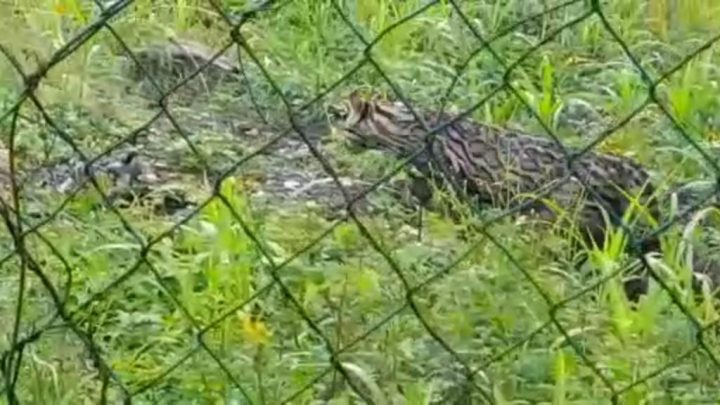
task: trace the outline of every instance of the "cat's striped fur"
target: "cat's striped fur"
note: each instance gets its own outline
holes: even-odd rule
[[[502,129],[449,114],[416,111],[431,130],[450,123],[437,131],[433,141],[426,143],[428,132],[411,111],[400,101],[388,101],[377,98],[365,99],[355,90],[344,103],[334,109],[335,125],[346,132],[349,141],[356,148],[371,148],[389,152],[400,158],[408,158],[425,145],[424,150],[410,161],[424,176],[445,189],[450,183],[451,189],[481,205],[487,204],[509,208],[522,204],[525,208],[518,212],[531,213],[550,220],[555,219],[557,213],[552,206],[570,209],[580,204],[574,220],[587,242],[603,247],[607,228],[606,218],[614,223],[625,214],[633,199],[637,199],[653,218],[659,219],[659,211],[649,173],[642,166],[628,158],[595,152],[590,152],[576,158],[570,171],[564,151],[551,139]],[[635,300],[647,290],[645,277],[628,281],[625,286],[629,298]],[[657,238],[648,238],[642,249],[643,253],[658,251],[660,247]],[[535,197],[551,188],[542,200]],[[641,226],[634,229],[648,231],[649,226]]]

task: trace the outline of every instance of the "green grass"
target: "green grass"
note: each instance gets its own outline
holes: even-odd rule
[[[614,392],[622,404],[709,403],[720,398],[718,339],[712,327],[699,336],[688,318],[656,284],[635,312],[629,309],[617,277],[595,289],[591,285],[629,264],[622,252],[627,239],[615,231],[605,251],[590,250],[593,273],[571,269],[567,241],[558,234],[536,229],[526,218],[506,218],[487,228],[491,237],[461,228],[496,214],[468,215],[460,226],[438,213],[426,213],[422,242],[397,206],[387,215],[361,218],[374,240],[400,267],[394,269],[353,222],[334,224],[310,211],[279,204],[259,207],[249,196],[241,173],[223,184],[222,192],[233,211],[216,199],[152,247],[142,262],[138,243],[112,212],[93,208],[99,197],[91,190],[80,195],[53,221],[25,239],[29,250],[59,294],[73,322],[96,343],[103,359],[138,403],[316,403],[357,403],[359,397],[333,366],[328,345],[335,350],[354,387],[378,404],[460,403],[470,395],[474,403],[609,403]],[[507,65],[518,65],[508,78],[523,102],[505,88],[472,114],[474,119],[539,133],[548,126],[567,144],[582,147],[644,103],[649,87],[597,13],[574,25],[562,27],[587,12],[590,2],[584,0],[516,27],[512,24],[560,2],[485,0],[461,3],[465,14],[492,46],[468,60],[481,44],[448,2],[442,1],[384,35],[368,53],[415,107],[459,112],[469,108],[502,84]],[[239,30],[255,55],[241,54],[252,93],[274,132],[289,125],[284,104],[253,59],[257,59],[295,109],[332,85],[365,57],[360,36],[369,41],[426,2],[377,0],[337,2],[356,31],[349,27],[330,2],[301,0],[259,14]],[[90,156],[100,152],[153,115],[143,101],[125,95],[116,57],[123,48],[105,29],[50,71],[36,92],[47,110]],[[720,9],[711,1],[601,1],[605,18],[654,81],[719,32]],[[80,337],[57,317],[54,326],[25,347],[15,390],[22,403],[94,403],[100,398],[103,383]],[[0,41],[30,73],[94,19],[92,3],[72,0],[9,1],[0,6]],[[712,168],[655,104],[649,106],[595,147],[632,156],[652,168],[655,179],[662,184],[712,178]],[[132,50],[170,35],[188,37],[217,48],[229,40],[230,29],[205,1],[137,1],[110,24]],[[657,85],[657,96],[689,138],[706,148],[718,139],[717,108],[718,54],[712,46]],[[31,165],[71,152],[41,121],[22,121],[15,142],[21,164]],[[0,266],[0,352],[6,354],[11,344],[23,269],[18,255]],[[38,277],[26,268],[19,330],[21,339],[46,324],[57,308]],[[395,163],[375,153],[350,155],[335,133],[323,148],[342,175],[375,178],[391,169]],[[662,237],[665,254],[654,263],[669,286],[687,275],[680,237],[695,230],[672,228]],[[357,87],[393,94],[393,89],[378,70],[367,63],[324,98],[324,104],[336,102]],[[173,227],[173,219],[154,216],[140,207],[121,211],[141,240],[152,240]],[[204,153],[234,161],[257,145],[236,137],[238,152],[212,140],[213,129],[194,136]],[[246,88],[222,106],[226,115],[264,129]],[[22,92],[22,82],[8,61],[0,57],[0,99],[5,111]],[[679,300],[703,326],[718,320],[718,314],[708,301],[695,303],[686,290],[677,289]],[[14,245],[6,232],[0,235],[0,257],[9,253]],[[167,148],[187,157],[191,152],[175,137]],[[248,7],[245,1],[217,1],[236,13]],[[119,403],[122,391],[112,382],[107,392],[110,403]],[[191,121],[197,111],[173,107],[181,120]],[[21,113],[39,120],[38,110],[26,103]],[[248,163],[258,171],[267,166],[262,155]],[[470,388],[460,361],[475,371]],[[4,121],[1,141],[9,145],[9,120]],[[59,199],[52,195],[38,204],[56,207]],[[107,291],[115,281],[136,266],[138,270]],[[271,277],[273,265],[284,264],[276,275],[283,287]],[[262,312],[259,322],[249,318],[254,307]],[[442,271],[467,251],[467,255],[448,272]],[[528,52],[550,34],[552,38],[535,51]],[[305,247],[333,226],[313,248]],[[4,401],[7,388],[5,378],[0,384]],[[198,194],[210,195],[197,181]],[[449,93],[458,70],[464,71]]]

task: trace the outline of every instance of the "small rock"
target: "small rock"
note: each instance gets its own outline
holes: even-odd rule
[[[283,187],[287,189],[295,189],[299,187],[300,185],[300,183],[298,181],[294,180],[287,180],[283,182]]]

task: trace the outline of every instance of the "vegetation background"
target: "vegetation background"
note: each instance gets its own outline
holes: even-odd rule
[[[258,200],[254,193],[258,176],[290,170],[282,161],[252,154],[268,140],[250,134],[278,135],[289,128],[290,115],[297,116],[341,176],[375,180],[398,164],[380,153],[348,154],[340,135],[322,125],[322,111],[357,87],[392,94],[398,89],[416,107],[461,112],[488,98],[472,115],[477,120],[541,134],[549,127],[566,143],[631,156],[650,168],[661,184],[694,181],[717,182],[717,154],[720,60],[715,44],[720,36],[720,3],[712,0],[615,0],[611,1],[495,0],[458,1],[304,0],[263,4],[239,0],[140,0],[116,3],[73,0],[14,0],[0,3],[0,102],[2,106],[2,140],[22,169],[57,160],[74,152],[57,134],[60,127],[90,158],[107,150],[159,113],[145,98],[127,95],[125,45],[134,52],[169,37],[191,39],[218,51],[231,44],[234,23],[244,20],[238,31],[245,46],[232,45],[225,56],[242,62],[243,80],[211,92],[194,106],[170,103],[167,109],[191,134],[159,126],[160,141],[148,145],[201,174],[200,153],[220,172],[240,161],[216,190],[200,175],[186,178],[188,190],[212,199],[183,221],[134,206],[120,210],[96,209],[101,195],[91,187],[60,204],[57,195],[33,189],[23,212],[58,209],[52,218],[24,237],[22,250],[9,232],[0,232],[0,391],[6,403],[118,403],[129,397],[135,403],[371,403],[382,404],[479,403],[620,403],[625,404],[716,403],[720,395],[720,355],[715,326],[719,315],[709,300],[696,302],[687,291],[675,288],[673,296],[657,285],[633,312],[620,292],[618,274],[627,263],[620,231],[605,251],[592,250],[591,263],[601,274],[584,274],[556,258],[567,251],[567,240],[533,230],[523,218],[502,217],[480,232],[459,235],[462,227],[497,215],[491,211],[454,223],[440,212],[426,212],[420,241],[412,214],[388,198],[381,214],[360,214],[360,222],[334,220],[289,197]],[[671,286],[686,274],[687,247],[679,239],[698,230],[691,226],[670,228],[663,235],[664,256],[654,262]],[[18,66],[28,74],[53,62],[63,55],[41,79],[31,101]],[[122,10],[103,23],[101,7]],[[309,169],[318,163],[310,154],[303,160]],[[243,137],[228,132],[241,126]]]

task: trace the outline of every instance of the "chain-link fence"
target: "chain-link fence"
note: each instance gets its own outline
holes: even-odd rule
[[[213,13],[213,24],[222,24],[228,34],[226,45],[204,59],[204,63],[169,87],[160,82],[113,27],[114,21],[133,7],[133,1],[95,2],[96,16],[33,72],[26,69],[5,43],[0,50],[24,84],[22,93],[1,113],[7,143],[7,192],[0,208],[8,238],[9,253],[2,260],[3,285],[13,284],[4,300],[2,362],[4,400],[11,404],[45,400],[42,385],[63,386],[64,365],[48,366],[35,349],[63,357],[63,350],[82,350],[75,360],[88,362],[85,377],[65,388],[67,395],[84,395],[100,402],[175,401],[181,384],[200,398],[224,398],[228,403],[308,403],[351,395],[368,403],[391,403],[391,389],[375,373],[403,388],[396,396],[412,403],[423,400],[421,382],[439,379],[447,384],[440,394],[427,394],[427,403],[501,403],[523,390],[524,385],[551,387],[529,389],[517,398],[532,402],[549,394],[561,402],[567,393],[594,390],[586,398],[607,399],[614,403],[651,400],[650,390],[670,392],[691,385],[693,393],[668,394],[667,398],[712,402],[720,398],[712,310],[690,303],[645,256],[637,255],[670,304],[660,309],[659,298],[644,307],[642,314],[626,314],[617,306],[609,310],[614,315],[600,324],[622,337],[608,346],[601,344],[604,335],[589,331],[598,325],[568,315],[575,305],[612,279],[618,279],[625,268],[616,268],[599,279],[563,296],[545,291],[555,281],[538,281],[537,270],[527,266],[539,260],[517,255],[506,243],[521,236],[512,236],[517,223],[500,235],[492,230],[521,211],[524,206],[501,212],[473,227],[476,236],[463,241],[462,250],[435,245],[426,237],[415,245],[443,263],[431,262],[426,274],[412,276],[376,222],[371,225],[356,211],[359,204],[413,162],[413,156],[394,166],[358,194],[350,192],[340,171],[322,149],[306,122],[307,112],[322,110],[327,97],[366,67],[380,77],[398,100],[415,109],[404,92],[373,54],[383,40],[441,6],[449,19],[467,29],[466,43],[474,43],[466,61],[455,68],[449,89],[440,97],[443,111],[454,88],[478,54],[488,55],[494,66],[501,66],[499,83],[487,95],[467,95],[473,106],[459,115],[472,115],[487,107],[490,99],[504,91],[526,110],[565,153],[572,177],[573,164],[652,106],[669,121],[672,130],[697,153],[714,172],[715,190],[684,208],[693,214],[712,204],[712,195],[717,192],[719,165],[659,95],[658,87],[713,46],[718,34],[689,52],[673,67],[651,76],[606,16],[606,6],[599,1],[567,1],[526,16],[487,38],[459,1],[425,1],[368,40],[355,21],[348,5],[338,1],[307,2],[308,12],[333,13],[353,34],[363,48],[363,58],[334,83],[300,105],[276,79],[271,67],[248,38],[248,23],[268,17],[288,7],[302,7],[285,2],[267,1],[233,15],[217,0],[201,5]],[[635,68],[643,87],[643,99],[573,154],[564,145],[563,138],[535,107],[511,75],[529,58],[536,56],[544,46],[591,19],[596,31],[609,36]],[[139,74],[157,94],[156,110],[145,124],[132,128],[102,154],[88,157],[71,132],[45,106],[35,92],[48,75],[100,32],[111,37],[129,64],[139,66]],[[194,165],[213,175],[213,193],[173,216],[174,225],[149,237],[147,229],[138,230],[137,217],[130,220],[92,168],[163,118],[172,133],[196,159]],[[269,243],[254,213],[230,191],[226,180],[251,161],[264,159],[264,154],[289,137],[300,143],[282,150],[273,170],[286,171],[286,159],[301,143],[320,166],[332,187],[341,192],[342,203],[330,225],[320,230],[296,220],[293,225],[307,232],[292,251],[279,254],[276,244]],[[103,237],[125,245],[127,256],[107,258],[100,264],[65,239],[69,228],[46,229],[57,221],[74,221],[62,216],[80,192],[74,190],[51,213],[25,203],[20,163],[15,155],[19,139],[23,138],[23,110],[29,104],[41,119],[34,122],[59,139],[84,163],[77,169],[121,225],[111,231],[87,228],[90,245],[103,245]],[[241,78],[234,86],[244,86],[259,122],[270,121],[250,82],[259,80],[277,100],[270,107],[285,130],[274,129],[262,147],[223,155],[222,159],[233,162],[218,171],[170,106],[170,98],[189,83],[219,65]],[[371,321],[344,320],[341,311],[318,317],[318,308],[309,309],[312,294],[323,294],[308,287],[317,274],[298,275],[319,257],[297,264],[298,259],[316,251],[329,238],[351,247],[322,263],[350,261],[352,247],[364,244],[380,259],[368,266],[386,266],[396,286],[384,285],[359,266],[354,283],[392,289],[398,306],[367,307]],[[187,287],[160,268],[163,261],[180,265],[177,254],[156,253],[168,243],[195,256],[200,245],[174,238],[202,214],[215,219],[216,244],[229,252],[213,266],[216,273],[247,265],[250,273],[232,273],[235,280],[253,279],[238,286],[246,298],[217,306],[223,310],[207,313],[190,297],[202,290],[222,289],[223,277],[210,271],[203,278],[204,287]],[[451,300],[468,288],[483,287],[458,279],[451,281],[456,269],[468,260],[480,263],[489,271],[505,271],[531,290],[476,297],[442,316],[432,312],[430,302]],[[533,289],[547,318],[520,321],[531,309],[482,319],[483,325],[473,325],[472,307],[484,299],[513,300]],[[402,343],[389,350],[414,352],[416,341],[435,348],[403,360],[411,364],[384,364],[399,374],[393,377],[376,368],[385,363],[377,358],[396,354],[357,349],[365,340],[395,339],[399,333]],[[662,322],[664,310],[689,321],[681,325],[684,343],[663,348],[667,351],[660,365],[641,357],[652,354],[633,345],[677,335],[664,335],[654,328],[675,328],[670,321]],[[517,32],[523,24],[534,23],[541,39],[510,63],[492,44]],[[159,291],[155,302],[146,298],[139,311],[128,314],[114,304],[136,299],[144,287]],[[554,357],[538,360],[542,365],[493,369],[494,366],[538,357],[527,348],[547,347]],[[275,351],[271,362],[263,353],[266,325],[272,325],[277,339],[287,339]],[[143,353],[155,349],[147,341],[179,344],[172,353],[154,353],[161,361],[144,364]],[[581,12],[552,28],[536,22],[572,7]],[[473,328],[513,328],[513,321],[523,325],[512,339],[498,338],[493,332],[473,332]],[[252,350],[233,337],[233,328],[261,341]],[[427,299],[425,289],[444,280],[455,287],[433,292],[441,296]],[[107,360],[123,339],[138,340],[124,348],[131,354]],[[97,268],[106,269],[114,278],[99,286],[92,281]],[[656,238],[674,226],[678,216],[657,226],[649,238]],[[484,342],[481,348],[456,347],[458,336]],[[553,369],[552,376],[529,377],[528,367]],[[237,47],[238,67],[221,58],[232,47]],[[248,258],[236,255],[239,244],[254,256],[252,264],[236,264]],[[103,219],[90,211],[80,219],[99,227]],[[162,338],[157,341],[132,330],[146,331],[144,321]],[[440,134],[448,123],[425,127],[428,134]],[[110,312],[117,328],[112,333],[103,333]],[[440,378],[424,368],[436,356],[442,364],[433,364]],[[467,331],[448,338],[448,324]],[[160,312],[159,318],[138,319],[146,307],[149,313]],[[651,389],[646,385],[667,373],[673,374]],[[644,240],[633,240],[628,226],[628,245],[642,247]],[[344,307],[342,300],[327,299],[322,305]],[[439,260],[438,250],[452,251],[453,258]],[[475,270],[473,278],[491,280],[495,277]],[[253,313],[242,321],[234,320],[238,312]],[[39,314],[27,315],[29,307],[45,308]],[[119,242],[111,233],[123,233],[130,236]],[[711,321],[697,319],[702,307]],[[646,323],[636,330],[622,322]],[[201,302],[222,299],[203,294]],[[200,266],[199,261],[185,263],[191,269]],[[293,348],[293,356],[282,353],[282,348]],[[166,146],[148,143],[145,148],[163,148]],[[495,302],[496,306],[512,306],[510,302]],[[51,376],[37,370],[47,366]],[[272,312],[281,304],[286,312]],[[286,23],[291,36],[294,22]],[[295,182],[311,181],[299,176]],[[596,350],[616,351],[606,355]]]

